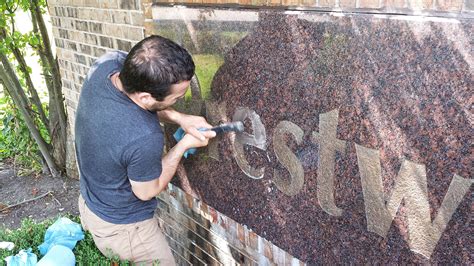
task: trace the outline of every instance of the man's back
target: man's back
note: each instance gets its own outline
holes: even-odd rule
[[[131,223],[145,220],[152,217],[156,206],[156,200],[142,201],[133,194],[129,180],[140,181],[148,181],[159,177],[162,169],[161,160],[163,145],[163,134],[156,114],[143,109],[115,87],[110,80],[111,75],[121,70],[126,54],[122,52],[111,52],[98,59],[91,69],[82,89],[76,116],[75,132],[77,161],[79,165],[81,186],[81,193],[90,209],[98,216],[106,221],[117,224]]]

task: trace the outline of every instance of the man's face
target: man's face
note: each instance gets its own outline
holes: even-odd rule
[[[184,98],[186,92],[190,84],[190,81],[182,81],[182,82],[175,84],[171,85],[170,91],[172,92],[161,101],[156,101],[155,99],[155,102],[151,104],[151,106],[147,109],[154,112],[163,110],[173,105],[179,99]]]

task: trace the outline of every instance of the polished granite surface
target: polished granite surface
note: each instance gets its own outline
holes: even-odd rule
[[[184,45],[195,57],[200,88],[193,86],[193,96],[178,106],[180,110],[204,115],[214,124],[242,119],[247,128],[245,134],[219,136],[210,146],[185,161],[173,182],[195,196],[307,263],[398,263],[470,263],[474,261],[472,216],[473,206],[473,151],[474,25],[472,20],[461,20],[402,16],[340,15],[290,11],[239,11],[154,7],[153,12],[154,23],[152,32],[166,36]],[[168,126],[167,133],[170,145],[174,128]]]

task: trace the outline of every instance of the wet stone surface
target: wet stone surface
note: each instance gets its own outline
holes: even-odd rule
[[[260,12],[245,36],[227,50],[216,49],[225,59],[212,80],[210,101],[225,106],[219,121],[231,121],[236,109],[247,108],[255,112],[265,129],[265,142],[262,148],[241,143],[238,149],[239,136],[218,136],[217,150],[206,149],[184,162],[186,171],[172,182],[180,186],[185,179],[193,191],[212,207],[251,229],[296,257],[310,264],[323,263],[454,263],[467,264],[473,261],[472,227],[473,195],[472,177],[473,165],[472,149],[473,123],[473,76],[474,24],[470,20],[423,21],[380,18],[359,15],[339,17],[307,13],[291,15],[276,12]],[[255,122],[246,120],[248,135],[255,134]],[[203,116],[215,111],[203,107],[198,109]],[[252,174],[264,172],[262,177]],[[198,20],[196,26],[206,23]]]

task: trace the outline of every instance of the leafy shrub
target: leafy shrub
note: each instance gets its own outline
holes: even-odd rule
[[[32,252],[38,256],[38,260],[41,259],[40,253],[38,247],[44,240],[44,236],[47,229],[55,220],[51,219],[40,223],[36,223],[30,219],[24,219],[22,223],[21,227],[15,230],[4,229],[0,228],[0,240],[12,242],[15,244],[15,248],[11,251],[4,249],[0,249],[0,265],[5,262],[4,259],[9,256],[17,254],[22,249],[32,248]],[[108,258],[102,255],[95,245],[92,236],[89,232],[85,232],[85,238],[77,243],[73,251],[75,255],[77,265],[129,265],[129,263],[125,261],[121,261],[117,258]],[[80,220],[78,216],[69,216],[67,217],[75,222],[80,223]]]
[[[27,127],[18,110],[13,105],[10,98],[0,93],[0,161],[7,159],[11,159],[16,166],[19,166],[20,170],[20,174],[25,174],[26,171],[34,171],[36,172],[41,170],[41,159],[37,144],[32,138]],[[40,123],[37,123],[42,125],[40,129],[43,136],[47,136],[47,130],[45,126]]]

